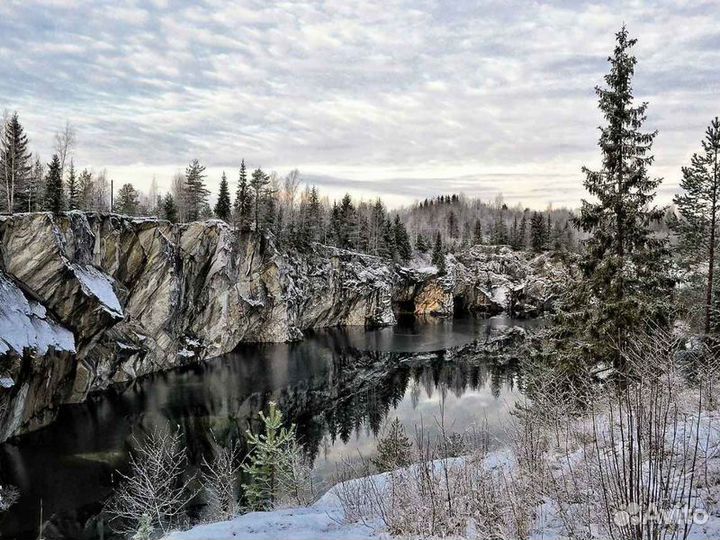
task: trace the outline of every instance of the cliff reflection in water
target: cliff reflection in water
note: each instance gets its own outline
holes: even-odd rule
[[[92,399],[85,404],[63,407],[55,424],[0,447],[0,481],[18,485],[23,497],[1,528],[4,535],[13,537],[22,532],[30,537],[38,520],[40,498],[59,538],[76,535],[111,490],[112,470],[125,468],[131,435],[139,435],[160,426],[181,426],[194,462],[210,449],[211,432],[220,440],[257,426],[257,413],[276,400],[288,419],[297,424],[300,438],[315,462],[315,472],[321,480],[328,480],[341,458],[372,454],[377,434],[386,418],[397,416],[411,433],[421,421],[431,432],[442,401],[448,426],[456,432],[480,423],[501,441],[503,424],[518,394],[512,385],[517,375],[513,369],[478,356],[473,340],[487,340],[494,326],[508,324],[504,319],[486,321],[458,320],[424,324],[413,321],[397,327],[367,332],[362,329],[322,331],[300,343],[243,346],[231,354],[199,365],[149,377]]]

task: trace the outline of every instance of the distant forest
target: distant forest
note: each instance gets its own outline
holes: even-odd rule
[[[570,210],[564,208],[532,211],[521,206],[508,207],[499,196],[489,203],[459,194],[441,195],[390,212],[380,198],[368,201],[354,199],[348,194],[339,201],[332,201],[313,186],[302,187],[300,171],[294,170],[284,177],[258,169],[248,171],[243,160],[233,181],[223,173],[215,204],[211,206],[204,165],[194,159],[183,173],[176,173],[168,193],[160,193],[154,178],[147,193],[128,183],[116,185],[112,200],[113,212],[133,216],[155,216],[175,222],[214,218],[222,219],[241,230],[255,230],[273,233],[277,244],[285,248],[304,250],[316,242],[387,258],[406,263],[414,257],[455,251],[479,244],[508,245],[515,249],[550,250],[577,249],[576,230],[572,227]],[[4,115],[0,147],[0,178],[3,193],[0,210],[5,213],[77,210],[111,212],[110,181],[106,172],[77,168],[72,158],[77,137],[70,123],[55,137],[55,151],[48,164],[30,152],[28,137],[17,113]]]

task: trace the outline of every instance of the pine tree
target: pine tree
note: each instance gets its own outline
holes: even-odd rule
[[[68,194],[68,210],[75,210],[79,208],[80,188],[78,180],[76,176],[74,165],[74,162],[71,158],[68,174],[67,188]]]
[[[246,230],[250,229],[253,202],[252,195],[248,182],[245,163],[243,158],[240,166],[238,182],[234,204],[234,216],[236,227],[242,230]]]
[[[386,434],[378,441],[377,448],[377,456],[371,461],[380,472],[385,472],[408,466],[412,463],[412,443],[406,433],[404,428],[397,417],[390,424]]]
[[[287,483],[287,479],[291,472],[290,454],[289,449],[295,441],[295,426],[284,428],[282,414],[274,402],[270,402],[267,417],[260,411],[260,418],[263,422],[264,432],[256,435],[248,430],[246,434],[250,450],[246,461],[242,466],[242,470],[249,476],[249,482],[243,485],[248,505],[252,510],[265,510],[273,506],[280,494],[281,487]]]
[[[434,246],[431,259],[432,263],[438,270],[439,275],[444,275],[446,271],[445,255],[442,243],[442,238],[439,230],[436,234]]]
[[[32,169],[32,157],[28,149],[28,140],[23,128],[19,121],[18,114],[14,113],[5,124],[0,143],[0,180],[5,191],[4,206],[8,212],[23,211],[27,209],[26,185]]]
[[[167,193],[163,199],[162,204],[162,214],[163,218],[173,223],[177,222],[178,214],[177,207],[174,198],[171,193]]]
[[[187,221],[195,221],[199,219],[202,213],[208,213],[206,208],[209,192],[205,186],[204,179],[205,166],[201,165],[197,159],[190,162],[186,169],[185,178],[185,188],[184,192],[186,217]]]
[[[60,162],[57,154],[54,154],[51,162],[48,166],[48,170],[45,185],[45,208],[49,211],[56,213],[62,212],[65,208],[64,193]]]
[[[269,183],[269,177],[259,168],[252,172],[250,183],[250,187],[253,191],[254,215],[253,219],[255,230],[259,230],[261,219],[261,209],[263,201],[266,197],[266,193]]]
[[[715,278],[714,271],[720,213],[720,120],[716,117],[707,128],[705,138],[702,142],[702,152],[693,154],[690,165],[682,168],[683,177],[680,184],[683,193],[676,195],[674,201],[679,213],[679,218],[674,225],[680,239],[680,246],[686,258],[691,257],[694,262],[705,262],[708,267],[705,290],[705,334],[710,333],[713,326],[713,304],[715,296],[713,288]]]
[[[225,172],[223,172],[220,184],[218,198],[214,211],[216,216],[224,221],[228,221],[230,217],[230,213],[231,209],[230,204],[230,197],[228,184]]]
[[[637,59],[629,52],[636,42],[623,27],[616,35],[616,48],[609,60],[611,67],[605,78],[607,88],[596,87],[600,107],[607,124],[602,126],[599,144],[602,154],[602,169],[598,171],[583,168],[586,178],[583,185],[598,202],[583,201],[576,224],[591,237],[585,242],[585,254],[581,266],[584,278],[575,290],[571,305],[573,326],[584,335],[585,351],[590,360],[621,361],[616,348],[625,346],[629,334],[649,324],[665,323],[670,310],[667,301],[671,293],[671,283],[666,274],[668,252],[665,240],[653,236],[650,226],[663,218],[663,212],[651,205],[661,180],[648,177],[648,168],[653,162],[651,147],[657,132],[647,133],[639,131],[646,117],[647,102],[635,106],[631,82]]]

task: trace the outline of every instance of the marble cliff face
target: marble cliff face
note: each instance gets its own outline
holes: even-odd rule
[[[226,223],[217,220],[177,224],[155,219],[70,212],[59,215],[42,213],[0,217],[0,441],[51,422],[58,404],[82,401],[91,392],[150,373],[224,354],[243,342],[297,341],[307,329],[347,325],[383,326],[395,324],[398,308],[422,315],[451,316],[456,310],[489,314],[504,312],[517,316],[534,316],[550,308],[567,281],[565,266],[548,255],[531,256],[502,247],[479,246],[447,259],[448,274],[439,277],[433,268],[405,268],[383,259],[316,244],[304,254],[278,250],[271,239],[251,232],[236,234]]]

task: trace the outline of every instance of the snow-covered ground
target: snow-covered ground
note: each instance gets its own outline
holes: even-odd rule
[[[421,465],[416,464],[404,469],[348,481],[334,486],[311,507],[288,508],[265,512],[253,512],[225,522],[197,526],[188,531],[171,533],[164,540],[323,540],[370,539],[391,538],[386,523],[376,509],[397,494],[390,493],[390,486],[402,486],[403,481],[413,482]],[[680,429],[675,436],[680,437],[697,435],[700,445],[696,481],[700,475],[705,477],[696,483],[695,507],[701,510],[700,521],[693,525],[689,538],[695,540],[707,540],[720,538],[720,510],[717,503],[720,493],[720,411],[702,413],[700,424],[690,423],[692,433]],[[523,503],[522,484],[512,487],[512,477],[517,468],[516,460],[510,449],[479,456],[431,461],[432,472],[441,484],[445,471],[456,472],[458,478],[470,474],[504,479],[489,497]],[[534,540],[554,540],[566,537],[556,501],[544,495],[542,502],[529,510],[530,522],[524,535]],[[583,451],[560,452],[550,451],[550,469],[557,470],[569,466],[582,467]],[[410,519],[429,521],[422,499],[404,498],[400,505],[406,512],[417,514]],[[465,530],[459,537],[474,540],[484,538],[484,534],[468,515]],[[347,499],[358,493],[364,494],[353,499],[361,503],[352,510],[353,516],[347,516],[342,508],[348,508]],[[498,531],[511,539],[513,533],[498,523]],[[591,525],[596,532],[596,538],[602,538],[599,527]],[[591,519],[605,519],[594,512],[590,512]],[[394,511],[398,508],[390,503],[384,509]],[[574,512],[573,502],[563,510]],[[571,478],[578,478],[573,471]]]

